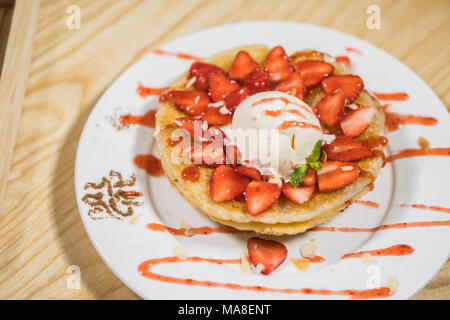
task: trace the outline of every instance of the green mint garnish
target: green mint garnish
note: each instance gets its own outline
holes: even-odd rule
[[[311,154],[306,160],[308,163],[313,162],[315,162],[319,160],[321,153],[322,140],[318,140],[315,145]]]
[[[303,180],[309,173],[309,169],[310,167],[316,170],[320,170],[323,166],[319,160],[321,153],[322,140],[318,140],[316,143],[310,156],[306,158],[307,163],[305,163],[298,167],[291,173],[290,178],[291,183],[294,187],[298,187]]]
[[[294,187],[298,187],[299,185],[302,181],[309,173],[309,167],[307,163],[305,163],[298,167],[292,172],[290,176],[290,181],[291,183]]]

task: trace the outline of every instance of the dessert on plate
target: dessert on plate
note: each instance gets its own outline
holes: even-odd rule
[[[370,191],[383,163],[384,155],[382,151],[385,130],[384,115],[378,100],[364,88],[364,81],[330,55],[313,50],[304,50],[288,55],[281,46],[270,48],[260,45],[250,45],[222,52],[203,62],[194,62],[188,71],[171,84],[160,96],[160,107],[156,115],[156,144],[165,173],[170,182],[184,198],[213,220],[238,229],[276,235],[300,233],[332,218],[352,202]]]

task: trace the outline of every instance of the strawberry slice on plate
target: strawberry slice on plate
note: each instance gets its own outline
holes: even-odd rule
[[[209,83],[210,75],[215,73],[225,75],[225,72],[219,67],[211,64],[200,62],[194,62],[191,66],[189,72],[189,78],[197,77],[194,83],[196,88],[203,91],[207,91],[209,87]]]
[[[225,155],[222,144],[216,142],[208,141],[197,145],[197,144],[194,145],[190,153],[190,157],[192,162],[196,164],[203,164],[212,167],[219,165],[223,165],[225,162]]]
[[[293,72],[289,77],[278,84],[275,89],[277,91],[281,91],[295,96],[299,98],[299,99],[303,99],[304,98],[305,90],[303,83],[302,77],[297,72]]]
[[[262,266],[261,274],[267,275],[276,269],[285,261],[288,251],[286,247],[281,243],[277,241],[271,240],[267,240],[256,237],[253,237],[247,240],[247,246],[249,258],[251,262],[256,268],[260,268],[258,265]]]
[[[228,94],[225,98],[225,103],[228,109],[229,109],[233,114],[234,112],[241,102],[247,98],[248,94],[247,88],[244,87],[239,90],[234,91]]]
[[[319,119],[323,122],[329,126],[336,126],[340,124],[344,117],[345,113],[345,95],[343,90],[340,89],[328,94],[317,103],[316,107],[316,111],[317,109]]]
[[[205,112],[202,117],[202,120],[206,121],[209,125],[214,126],[225,125],[231,122],[232,120],[232,115],[231,111],[224,106],[222,107],[216,107],[211,106],[207,107]]]
[[[272,48],[265,60],[263,64],[269,72],[270,76],[270,80],[276,82],[281,81],[289,77],[293,70],[292,66],[290,64],[289,59],[284,49],[280,46],[275,46],[277,47]]]
[[[331,160],[348,161],[357,161],[366,158],[371,155],[370,149],[362,144],[358,141],[350,137],[346,136],[337,136],[331,144],[327,144],[323,146],[323,151],[325,151],[327,155],[327,159]]]
[[[166,98],[174,103],[183,111],[189,114],[194,116],[199,115],[203,113],[210,102],[210,100],[208,96],[205,92],[197,90],[184,91],[180,90],[175,90],[168,93]]]
[[[255,181],[250,182],[245,191],[245,198],[249,214],[256,216],[264,212],[276,203],[281,193],[281,189],[278,184],[253,180]]]
[[[223,101],[227,95],[232,92],[240,89],[240,85],[233,80],[231,80],[224,75],[215,73],[210,76],[209,89],[209,94],[213,102]]]
[[[338,75],[332,76],[327,78],[322,81],[321,85],[323,90],[328,94],[333,92],[338,89],[342,89],[344,91],[346,100],[345,104],[349,104],[353,102],[358,96],[360,92],[364,89],[364,85],[363,81],[359,76],[355,75]]]
[[[202,121],[198,119],[183,117],[181,118],[177,118],[174,122],[175,126],[181,129],[186,129],[189,134],[191,138],[197,140],[201,140],[203,133],[203,131],[201,127],[202,125]]]
[[[361,169],[357,164],[350,162],[332,161],[328,161],[322,164],[322,169],[317,172],[319,191],[330,191],[338,189],[346,186],[356,180],[360,173]]]
[[[332,74],[334,70],[334,66],[331,64],[323,61],[315,60],[304,60],[295,64],[295,69],[301,76],[303,80],[303,84],[307,87],[313,86],[318,84],[324,79]]]
[[[341,127],[345,136],[353,137],[358,136],[364,132],[370,125],[373,117],[375,113],[375,108],[368,106],[359,106],[359,108],[355,110],[351,110],[347,112],[347,113],[341,122]]]
[[[248,185],[250,180],[248,178],[241,175],[236,172],[228,166],[220,165],[214,171],[211,177],[210,184],[210,194],[212,198],[215,202],[224,202],[232,200],[243,193]]]
[[[309,200],[314,192],[315,188],[315,185],[305,186],[303,184],[298,187],[293,186],[290,182],[285,182],[287,183],[283,183],[282,191],[284,196],[295,203],[300,204],[301,204]]]
[[[255,168],[241,165],[241,166],[236,167],[234,170],[238,173],[251,179],[251,180],[255,180],[260,181],[262,180],[260,172]]]
[[[239,51],[234,59],[230,69],[228,73],[229,78],[234,80],[243,81],[258,65],[250,55],[245,51]]]
[[[246,87],[248,91],[248,95],[252,95],[259,92],[267,91],[271,90],[270,78],[269,71],[265,67],[260,65],[247,76],[244,82],[244,87]]]

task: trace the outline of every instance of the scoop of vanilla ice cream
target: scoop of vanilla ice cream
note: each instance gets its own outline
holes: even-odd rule
[[[245,163],[256,168],[264,175],[270,175],[277,179],[289,179],[290,173],[300,165],[306,162],[306,158],[310,155],[317,141],[322,139],[322,132],[319,121],[309,106],[301,100],[295,97],[279,91],[268,91],[253,95],[242,101],[234,113],[231,128],[232,141],[238,148]]]

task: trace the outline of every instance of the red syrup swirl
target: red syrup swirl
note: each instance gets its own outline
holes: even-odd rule
[[[409,207],[417,209],[429,210],[434,211],[442,212],[446,213],[450,213],[450,208],[447,208],[435,206],[430,206],[419,204],[401,204],[398,206],[403,207]]]
[[[319,256],[315,256],[313,257],[308,259],[308,262],[311,263],[321,263],[326,260],[323,257]]]
[[[355,48],[350,47],[346,47],[345,49],[348,53],[349,52],[355,53],[361,55],[364,54],[359,50]]]
[[[136,115],[133,115],[129,114],[120,116],[119,120],[121,124],[128,125],[133,124],[145,126],[152,128],[155,128],[155,117],[157,110],[150,110],[145,114],[140,116]]]
[[[400,159],[421,156],[450,156],[450,148],[432,148],[424,150],[425,149],[418,148],[420,149],[413,148],[411,149],[406,149],[402,150],[395,154],[389,156],[385,159],[385,163],[387,163]]]
[[[140,264],[138,268],[139,273],[143,276],[150,279],[171,283],[209,287],[217,287],[236,290],[246,290],[260,292],[274,292],[290,294],[309,294],[324,295],[328,296],[333,295],[349,296],[352,299],[364,299],[390,297],[393,293],[388,287],[382,287],[364,290],[355,290],[351,289],[347,290],[332,290],[305,288],[294,289],[290,288],[284,289],[261,286],[242,285],[231,283],[223,283],[212,281],[179,278],[157,274],[149,270],[154,266],[169,263],[192,262],[206,262],[219,265],[226,264],[240,264],[242,259],[210,259],[199,257],[189,257],[184,260],[177,257],[166,257],[147,260]]]
[[[355,203],[365,205],[369,207],[378,208],[382,207],[381,206],[381,204],[373,201],[365,200],[353,200],[350,202]]]
[[[163,91],[167,89],[168,88],[162,87],[155,88],[147,87],[144,86],[140,83],[138,83],[137,94],[138,92],[139,96],[143,98],[154,95],[160,95]]]
[[[148,230],[163,232],[168,232],[174,235],[179,236],[189,236],[189,234],[195,234],[206,235],[214,233],[238,233],[245,232],[233,228],[228,226],[216,227],[215,228],[206,226],[189,228],[181,228],[177,229],[160,224],[156,223],[150,223],[146,226]]]
[[[376,232],[380,230],[393,229],[401,229],[419,227],[443,226],[450,226],[450,220],[445,221],[434,221],[412,222],[407,222],[391,224],[381,225],[376,227],[370,228],[345,227],[316,227],[309,230],[313,231],[317,231],[340,232]]]
[[[183,59],[198,61],[203,61],[204,59],[204,58],[184,53],[180,53],[164,51],[160,49],[156,49],[152,52],[159,55],[163,55],[174,56]]]
[[[134,163],[137,167],[146,171],[148,175],[155,177],[157,177],[164,176],[164,172],[161,164],[161,160],[155,156],[150,154],[146,154],[148,155],[138,155],[134,157],[133,161]]]
[[[407,124],[417,124],[427,126],[435,126],[438,122],[437,118],[431,117],[420,116],[409,114],[399,114],[385,111],[385,124],[389,132],[395,131],[399,129],[402,125]]]
[[[188,166],[182,170],[181,177],[182,175],[183,180],[192,182],[196,182],[199,181],[200,177],[200,173],[198,167],[196,166]]]
[[[349,253],[342,256],[343,259],[350,258],[355,258],[360,257],[364,254],[369,254],[372,256],[399,256],[408,255],[415,251],[414,250],[411,246],[404,244],[398,244],[400,245],[396,245],[386,248],[373,250],[356,252],[354,253]]]
[[[390,93],[386,93],[372,92],[378,99],[382,100],[401,101],[406,101],[409,97],[410,96],[406,93],[402,92]]]

